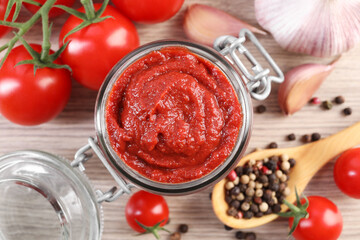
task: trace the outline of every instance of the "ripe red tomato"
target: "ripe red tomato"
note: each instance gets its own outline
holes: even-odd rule
[[[64,108],[70,96],[71,88],[71,76],[69,71],[65,69],[38,68],[34,76],[34,69],[32,64],[26,64],[15,66],[20,61],[31,59],[30,55],[22,45],[13,49],[6,60],[4,64],[0,69],[0,111],[3,116],[12,122],[23,125],[37,125],[49,121],[58,115]],[[32,45],[35,51],[40,52],[42,46],[38,45]],[[61,64],[59,59],[54,63]]]
[[[149,24],[152,23],[158,23],[167,20],[176,14],[179,10],[183,4],[184,0],[112,0],[115,6],[126,16],[132,20],[136,22],[145,23]]]
[[[51,9],[49,13],[49,17],[52,18],[56,17],[66,12],[58,8],[55,7]],[[69,7],[70,7],[74,4],[75,0],[58,0],[54,3],[57,5],[63,5]],[[24,6],[32,13],[34,14],[35,13],[40,9],[40,7],[35,5],[24,2]],[[43,4],[47,1],[45,0],[33,0],[39,3]]]
[[[6,9],[8,4],[8,0],[0,0],[0,19],[3,20],[4,20]],[[0,37],[1,37],[8,33],[11,29],[10,27],[0,26]],[[14,11],[12,11],[11,12],[8,18],[9,22],[11,20],[13,15]],[[15,8],[11,9],[13,10]]]
[[[136,231],[141,233],[146,231],[135,221],[137,221],[144,225],[149,227],[153,226],[162,221],[163,221],[159,226],[163,226],[167,223],[169,216],[169,211],[168,206],[165,200],[162,196],[157,195],[141,190],[132,195],[129,200],[126,206],[125,211],[126,219],[130,227]]]
[[[307,219],[301,219],[296,229],[292,234],[296,240],[333,240],[337,240],[341,233],[343,225],[343,222],[341,214],[336,205],[331,201],[326,198],[319,196],[308,196],[309,203],[309,207],[307,209],[309,216]],[[289,226],[292,226],[293,222],[293,218],[289,218]],[[301,203],[304,204],[306,200],[302,199]]]
[[[360,148],[354,148],[346,151],[337,159],[334,169],[334,178],[336,183],[340,190],[349,196],[360,200]]]
[[[126,18],[111,6],[108,6],[102,16],[110,16],[112,17],[98,23],[94,23],[74,33],[67,37],[66,41],[71,40],[66,49],[62,54],[62,60],[71,67],[74,79],[83,85],[91,89],[98,90],[111,68],[123,57],[128,53],[139,46],[139,38],[135,27],[131,21]],[[82,20],[72,15],[66,21],[61,30],[59,40],[59,45],[63,46],[63,39],[66,34],[80,24]],[[93,4],[96,10],[100,8],[102,4]],[[79,11],[84,12],[84,8],[80,8]]]

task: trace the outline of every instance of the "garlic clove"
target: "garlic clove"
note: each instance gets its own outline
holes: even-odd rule
[[[338,60],[336,60],[329,65],[317,64],[304,64],[296,67],[292,69],[285,74],[285,78],[284,82],[280,85],[278,93],[278,100],[280,107],[285,114],[290,115],[296,112],[302,108],[311,98],[315,92],[321,85],[326,78],[334,69],[335,65]]]
[[[300,1],[296,0],[255,0],[255,9],[256,17],[260,25],[271,33],[282,48],[292,52],[303,53],[319,57],[332,56],[340,54],[350,49],[360,42],[360,0],[348,0],[344,1],[332,0],[304,0]]]
[[[266,35],[266,32],[263,31],[236,18],[220,10],[206,5],[198,4],[194,4],[189,6],[185,14],[183,25],[184,31],[188,38],[199,43],[207,45],[212,46],[215,39],[220,36],[225,35],[232,35],[237,36],[242,28],[246,28],[255,33]]]

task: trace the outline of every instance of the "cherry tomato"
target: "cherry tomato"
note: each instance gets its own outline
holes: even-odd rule
[[[62,60],[71,67],[74,79],[83,85],[91,89],[98,90],[111,68],[124,56],[131,51],[139,46],[139,38],[135,27],[132,22],[127,19],[114,8],[108,5],[102,16],[110,16],[112,17],[97,23],[92,24],[72,34],[65,41],[71,40],[68,46],[62,54]],[[63,46],[63,39],[66,34],[80,24],[82,20],[74,16],[70,16],[61,29],[59,40],[59,45]],[[102,4],[94,4],[95,9],[99,9]],[[84,12],[84,8],[80,8],[79,11]]]
[[[184,0],[112,0],[115,6],[126,16],[132,20],[136,22],[145,23],[149,24],[152,23],[157,23],[162,22],[167,20],[176,14],[179,10],[183,4]]]
[[[337,159],[334,169],[334,178],[336,183],[340,190],[349,196],[360,200],[360,148],[354,148],[346,151]]]
[[[53,7],[49,12],[49,17],[52,18],[56,17],[66,12],[56,7]],[[55,3],[55,5],[63,5],[69,7],[70,7],[74,4],[75,0],[57,0]],[[32,4],[26,3],[24,2],[23,4],[30,12],[34,14],[35,13],[40,9],[40,7]],[[47,1],[45,0],[33,0],[41,4],[43,4]]]
[[[65,69],[61,69],[43,68],[37,69],[34,75],[34,66],[31,64],[26,64],[15,66],[20,61],[31,59],[30,55],[22,45],[13,49],[6,60],[4,64],[0,69],[0,111],[3,116],[12,122],[23,125],[37,125],[49,121],[58,115],[64,108],[70,96],[71,88],[71,76],[69,71]],[[32,45],[35,51],[40,52],[42,46],[38,45]],[[54,63],[61,64],[59,59]]]
[[[125,211],[126,219],[130,227],[136,231],[141,233],[146,231],[135,221],[137,221],[146,226],[151,227],[162,221],[163,221],[159,226],[163,226],[167,223],[169,216],[169,211],[168,206],[165,200],[162,196],[157,195],[141,190],[132,195],[129,200],[126,206]]]
[[[296,240],[337,240],[341,233],[343,225],[343,222],[341,214],[336,205],[331,201],[326,198],[319,196],[308,196],[309,203],[309,207],[307,209],[309,216],[307,219],[301,219],[296,229],[292,234]],[[293,222],[293,218],[289,218],[289,226],[292,226]],[[304,204],[306,200],[302,199],[301,203]]]
[[[3,20],[4,20],[6,9],[8,4],[8,0],[0,0],[0,19]],[[3,26],[0,26],[0,37],[1,37],[8,33],[11,29],[11,28]],[[12,19],[14,11],[14,8],[13,8],[7,20],[11,21],[10,20]]]

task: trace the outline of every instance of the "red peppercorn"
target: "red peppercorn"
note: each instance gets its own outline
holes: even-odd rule
[[[242,219],[243,217],[243,213],[240,211],[239,211],[237,216],[238,216],[239,219]]]
[[[266,166],[262,166],[261,171],[264,173],[262,174],[267,174],[269,170]]]
[[[321,100],[317,97],[313,97],[315,98],[312,98],[310,102],[313,104],[317,104],[316,105],[321,103]]]
[[[235,171],[233,170],[231,170],[227,177],[230,181],[234,181],[237,177],[237,175]]]

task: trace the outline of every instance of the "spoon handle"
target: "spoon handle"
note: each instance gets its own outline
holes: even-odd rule
[[[360,144],[360,122],[359,122],[331,136],[321,140],[302,146],[302,157],[301,164],[304,171],[306,168],[306,175],[310,178],[321,168],[328,162],[332,159],[346,150]],[[306,182],[311,179],[301,179]]]

